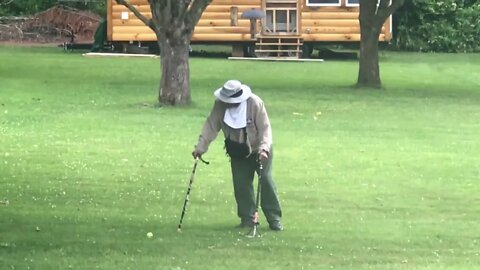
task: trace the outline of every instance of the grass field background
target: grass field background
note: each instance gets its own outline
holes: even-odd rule
[[[321,63],[290,63],[231,61],[224,59],[192,58],[190,62],[193,106],[178,108],[156,106],[160,67],[158,59],[86,58],[77,53],[64,53],[58,49],[0,47],[0,243],[0,269],[433,269],[480,269],[480,54],[440,54],[381,53],[381,74],[385,90],[357,90],[352,88],[359,68],[355,61],[328,61]],[[248,239],[243,236],[247,231],[235,228],[238,223],[228,160],[224,153],[221,134],[205,156],[212,165],[199,164],[182,233],[178,234],[176,230],[193,162],[190,154],[202,125],[213,103],[213,91],[231,77],[245,82],[265,101],[272,123],[275,149],[274,172],[283,208],[285,232],[269,232],[263,214],[261,218],[262,239]],[[147,231],[155,234],[151,240],[146,237]]]

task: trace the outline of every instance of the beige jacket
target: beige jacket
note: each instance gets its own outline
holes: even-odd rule
[[[210,144],[216,137],[220,129],[223,131],[225,138],[230,137],[231,140],[242,143],[245,141],[250,148],[250,153],[257,153],[263,150],[270,152],[272,144],[272,134],[270,122],[263,101],[257,96],[252,93],[247,102],[247,126],[246,130],[247,136],[247,140],[245,140],[245,133],[240,129],[234,129],[227,125],[223,120],[226,108],[226,104],[218,100],[215,101],[213,108],[202,129],[196,148],[197,151],[202,154],[206,152]]]

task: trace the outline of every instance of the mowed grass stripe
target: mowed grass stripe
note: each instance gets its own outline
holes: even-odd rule
[[[67,54],[57,49],[0,47],[0,201],[0,269],[243,269],[256,267],[272,269],[480,269],[480,249],[478,224],[480,179],[480,105],[480,55],[395,53],[381,53],[381,74],[385,90],[358,90],[351,87],[355,82],[359,64],[353,61],[326,61],[322,63],[276,63],[235,61],[207,58],[190,58],[193,106],[178,108],[156,106],[160,65],[157,59],[131,59],[85,58],[76,53]],[[205,156],[212,165],[199,165],[181,235],[175,232],[193,163],[190,155],[201,127],[213,103],[213,91],[231,77],[242,80],[264,99],[272,122],[275,148],[274,173],[284,211],[284,233],[268,232],[265,219],[261,216],[262,239],[252,240],[244,237],[245,231],[235,228],[238,223],[228,161],[223,149],[221,133]],[[146,237],[147,231],[154,234],[152,240]]]

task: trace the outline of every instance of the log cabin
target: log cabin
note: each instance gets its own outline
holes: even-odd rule
[[[314,47],[322,44],[359,43],[360,39],[359,12],[359,0],[214,0],[207,7],[196,26],[191,40],[191,44],[227,44],[232,45],[232,56],[279,57],[309,57]],[[107,40],[118,47],[127,44],[148,44],[156,46],[156,34],[149,28],[124,6],[117,4],[115,0],[107,0]],[[129,0],[146,17],[151,17],[150,7],[147,0]],[[379,38],[379,42],[389,42],[391,38],[391,16],[384,24]],[[263,16],[259,19],[248,19],[243,15],[253,10],[262,12]]]

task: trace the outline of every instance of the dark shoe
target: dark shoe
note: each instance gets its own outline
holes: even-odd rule
[[[274,231],[283,231],[284,229],[280,221],[273,221],[269,223],[269,228]]]
[[[254,226],[253,222],[250,220],[242,220],[240,224],[237,226],[240,228],[250,228]]]

